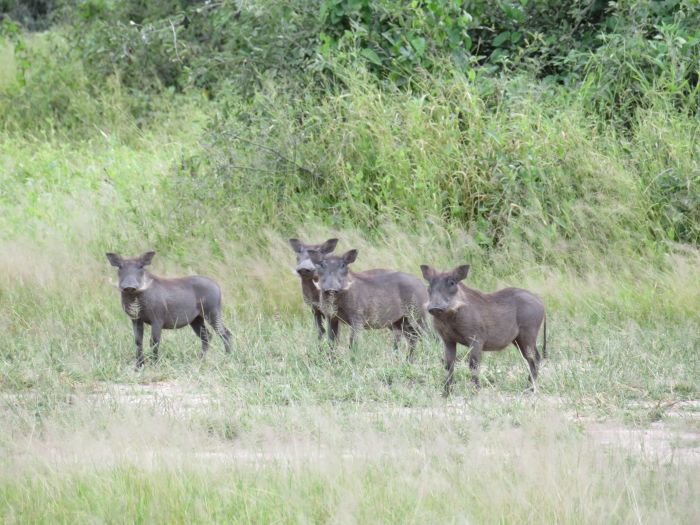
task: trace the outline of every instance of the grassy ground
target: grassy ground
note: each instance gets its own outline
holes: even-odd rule
[[[549,307],[549,359],[542,370],[538,395],[524,394],[527,370],[513,347],[483,359],[484,390],[477,394],[470,387],[466,362],[459,362],[453,396],[448,402],[440,397],[443,374],[440,343],[429,339],[420,344],[413,364],[391,350],[391,333],[365,332],[353,352],[346,348],[347,329],[341,346],[333,355],[318,345],[310,316],[302,306],[296,278],[290,270],[294,256],[280,235],[269,234],[267,253],[256,260],[242,246],[230,245],[239,254],[231,263],[212,260],[184,267],[161,254],[153,270],[180,274],[196,270],[218,277],[224,289],[227,321],[234,334],[232,355],[225,355],[218,339],[204,362],[198,358],[199,342],[190,330],[164,332],[161,361],[135,372],[130,323],[121,310],[112,269],[102,257],[38,240],[15,241],[2,249],[2,331],[6,335],[1,354],[0,512],[7,523],[104,522],[192,522],[505,523],[696,522],[700,514],[697,502],[700,431],[698,396],[700,329],[693,308],[697,301],[698,266],[693,254],[677,255],[667,269],[635,282],[607,275],[580,276],[538,268],[501,278],[474,268],[481,287],[520,284],[541,293]],[[352,231],[311,231],[306,234],[319,239],[336,233],[346,245],[358,246],[369,261],[357,267],[385,264],[412,271],[420,255],[394,245],[379,247]],[[408,235],[393,242],[420,247],[432,246],[429,237]],[[451,254],[445,246],[429,252],[445,265]]]

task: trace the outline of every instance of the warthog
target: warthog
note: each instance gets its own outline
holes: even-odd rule
[[[310,252],[318,252],[321,254],[329,254],[334,250],[339,240],[334,238],[326,240],[324,243],[312,245],[304,243],[298,239],[290,238],[289,242],[296,255],[297,263],[295,270],[300,278],[303,298],[304,302],[310,306],[315,320],[318,331],[319,339],[321,339],[325,333],[325,329],[323,323],[324,316],[320,308],[320,296],[317,283],[318,277],[315,266],[311,260],[310,256]]]
[[[402,336],[408,340],[410,359],[418,337],[425,327],[425,306],[428,300],[427,291],[420,279],[412,275],[397,271],[384,269],[375,269],[357,273],[350,271],[349,265],[357,259],[358,251],[353,249],[340,256],[324,256],[318,252],[311,252],[311,257],[317,269],[321,294],[321,306],[325,314],[331,319],[329,337],[332,343],[336,340],[338,331],[338,322],[342,321],[351,327],[350,346],[353,346],[359,328],[381,329],[386,328],[392,329],[394,336],[394,347],[397,351]]]
[[[479,368],[482,351],[493,351],[502,350],[511,343],[516,346],[528,364],[530,388],[534,389],[540,358],[536,345],[539,330],[544,320],[543,355],[546,359],[546,322],[544,305],[539,297],[524,289],[508,288],[492,293],[485,293],[467,287],[460,282],[467,277],[470,265],[462,265],[449,272],[441,273],[426,265],[421,265],[422,274],[429,283],[429,298],[428,311],[433,317],[434,326],[444,342],[445,362],[447,373],[444,395],[448,395],[453,377],[457,343],[470,347],[469,363],[475,387],[479,387]]]
[[[179,278],[162,278],[147,272],[144,268],[151,263],[155,252],[150,251],[136,257],[123,257],[115,253],[106,253],[109,262],[118,269],[118,284],[121,294],[123,308],[132,321],[137,353],[136,368],[141,367],[144,363],[143,344],[144,323],[151,325],[151,343],[154,359],[157,359],[162,329],[175,329],[190,325],[202,341],[202,357],[207,353],[210,335],[205,325],[205,319],[223,340],[226,352],[230,353],[230,331],[224,326],[221,308],[221,292],[217,283],[211,279],[201,276],[191,276]]]

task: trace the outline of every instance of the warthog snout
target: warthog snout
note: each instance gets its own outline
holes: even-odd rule
[[[295,270],[299,276],[304,277],[311,277],[315,272],[315,267],[310,259],[305,259],[298,264]]]
[[[428,306],[428,311],[432,316],[440,315],[445,313],[447,309],[447,305],[441,305],[443,304],[437,305],[432,304]]]
[[[119,286],[120,290],[126,292],[132,293],[137,291],[141,287],[141,283],[138,282],[136,278],[131,277],[120,281]]]
[[[345,288],[343,282],[339,279],[332,278],[328,279],[321,278],[319,282],[320,288],[323,294],[327,296],[336,294]]]

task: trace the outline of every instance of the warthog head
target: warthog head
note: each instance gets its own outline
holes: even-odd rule
[[[331,253],[337,245],[338,239],[334,238],[328,240],[321,244],[312,245],[304,243],[298,239],[292,238],[289,242],[296,255],[297,263],[295,270],[298,275],[303,279],[312,279],[316,274],[316,268],[310,257],[310,252],[317,252],[323,255]]]
[[[154,250],[142,254],[136,257],[123,257],[115,253],[105,253],[111,265],[118,268],[118,287],[122,292],[133,293],[144,291],[152,282],[147,278],[144,267],[151,263],[152,259],[155,254]]]
[[[356,260],[358,253],[357,249],[353,249],[340,256],[325,256],[319,252],[315,251],[309,252],[316,269],[319,279],[319,287],[321,292],[325,295],[331,295],[347,289],[351,283],[349,276],[349,265]]]
[[[434,316],[440,316],[455,311],[460,305],[458,298],[459,282],[463,280],[467,277],[469,270],[469,265],[462,265],[457,267],[451,271],[442,273],[426,265],[421,265],[422,274],[429,284],[428,290],[429,298],[427,309],[430,314]]]

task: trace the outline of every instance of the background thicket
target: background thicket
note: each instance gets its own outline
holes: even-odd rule
[[[197,126],[175,124],[187,147],[157,180],[164,199],[188,199],[172,226],[187,237],[198,233],[190,215],[205,207],[227,229],[252,231],[261,223],[283,230],[310,219],[333,226],[355,226],[372,231],[387,222],[409,225],[436,222],[463,229],[486,251],[519,241],[538,263],[579,262],[581,253],[666,251],[666,240],[696,244],[700,241],[697,132],[699,106],[700,8],[692,1],[638,2],[529,1],[509,2],[278,1],[162,2],[88,0],[77,2],[4,2],[2,126],[10,136],[67,138],[79,142],[107,140],[133,145],[147,133],[160,133],[193,106],[201,117]],[[41,34],[27,33],[24,28],[52,28]],[[22,182],[10,174],[10,184]]]

